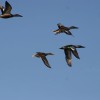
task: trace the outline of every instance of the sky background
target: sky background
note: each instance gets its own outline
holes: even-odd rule
[[[20,18],[0,19],[0,100],[100,100],[100,0],[7,0],[12,5],[13,9],[12,8],[12,13],[18,13],[24,16]],[[82,49],[77,49],[81,59],[79,60],[73,56],[71,69],[67,64],[65,60],[65,56],[63,50],[58,49],[62,46],[69,45],[67,44],[71,44],[82,45],[86,47]],[[54,35],[53,30],[57,29],[57,24],[59,22],[66,26],[74,25],[80,28],[77,30],[71,30],[74,36],[75,37],[64,34]],[[47,68],[39,58],[32,58],[32,54],[40,51],[41,52],[51,52],[55,54],[54,56],[46,56],[52,68],[51,69]],[[5,5],[5,0],[0,0],[0,4]]]

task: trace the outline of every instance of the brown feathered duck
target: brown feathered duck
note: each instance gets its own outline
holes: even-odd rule
[[[0,7],[2,15],[1,13],[0,18],[5,18],[6,20],[6,18],[19,17],[24,17],[22,15],[18,14],[11,14],[12,7],[11,6],[6,0],[5,3],[5,7],[1,6]]]
[[[78,45],[67,45],[62,47],[59,49],[63,49],[65,54],[65,58],[68,65],[69,66],[71,67],[72,66],[72,62],[71,64],[72,60],[72,53],[77,59],[81,59],[80,58],[76,49],[77,48],[86,48],[84,46]]]
[[[62,33],[64,33],[68,35],[72,35],[73,34],[69,31],[72,29],[77,29],[79,28],[74,26],[66,27],[60,23],[57,24],[58,28],[59,29],[52,31],[56,34],[55,35]]]
[[[46,57],[48,55],[55,55],[51,53],[38,52],[35,53],[37,54],[32,54],[32,57],[36,57],[41,58],[44,64],[49,68],[51,68],[51,67]]]

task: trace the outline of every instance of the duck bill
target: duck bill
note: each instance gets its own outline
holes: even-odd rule
[[[55,55],[52,53],[50,53],[50,55]]]
[[[14,14],[13,17],[24,17],[22,15],[18,14]]]
[[[73,26],[72,28],[74,29],[78,29],[78,27]]]
[[[60,48],[58,49],[65,49],[62,47]]]
[[[32,54],[32,57],[35,57],[35,54]]]
[[[85,48],[85,46],[78,45],[78,48]]]
[[[52,31],[55,33],[56,31],[57,30]]]
[[[85,48],[85,46],[81,46],[81,48]]]

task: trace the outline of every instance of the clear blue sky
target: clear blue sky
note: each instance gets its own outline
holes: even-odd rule
[[[22,18],[0,19],[0,100],[100,100],[100,43],[100,0],[10,0],[8,1],[13,7],[12,13],[18,13],[24,16]],[[81,59],[79,60],[73,56],[72,64],[72,68],[68,67],[65,60],[65,56],[63,50],[58,49],[63,46],[68,44],[80,44],[86,47],[85,49],[78,49],[79,55]],[[73,25],[79,27],[79,30],[72,30],[74,37],[66,35],[67,34],[54,35],[53,30],[58,29],[56,24],[60,22],[66,26],[70,26]],[[36,58],[32,58],[32,53],[36,53],[37,51],[46,52],[51,52],[55,54],[54,56],[49,56],[47,57],[52,68],[50,69],[46,67],[40,59]],[[4,5],[5,0],[1,0],[0,4]]]

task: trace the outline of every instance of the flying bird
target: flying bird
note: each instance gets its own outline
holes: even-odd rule
[[[62,47],[59,49],[63,49],[65,54],[65,58],[68,65],[69,66],[71,67],[72,66],[72,62],[71,64],[72,60],[72,53],[77,59],[81,59],[80,58],[76,49],[77,48],[86,48],[84,46],[78,45],[67,45]]]
[[[5,18],[18,17],[24,17],[22,15],[18,14],[11,14],[12,7],[6,0],[5,5],[5,7],[1,6],[0,5],[0,9],[2,14],[1,13],[0,18]]]
[[[44,64],[49,68],[51,68],[51,67],[46,57],[48,55],[55,55],[51,53],[38,52],[36,54],[32,54],[32,57],[36,57],[41,58]]]
[[[64,33],[68,35],[72,35],[73,34],[69,31],[72,29],[77,29],[79,28],[74,26],[66,27],[60,23],[57,24],[58,28],[59,29],[52,31],[56,34],[55,35],[62,33]]]

